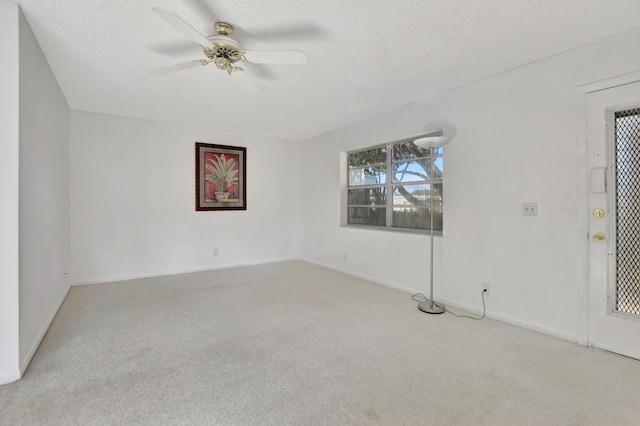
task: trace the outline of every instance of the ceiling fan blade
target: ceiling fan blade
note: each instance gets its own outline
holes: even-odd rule
[[[150,8],[156,13],[163,18],[186,36],[202,46],[206,46],[211,47],[212,43],[203,35],[199,32],[177,15],[174,13],[165,9],[157,7]]]
[[[192,68],[205,65],[199,60],[195,60],[193,61],[185,62],[151,70],[148,71],[149,74],[158,75],[166,74],[172,72]]]
[[[237,70],[232,73],[231,76],[234,81],[248,94],[253,95],[257,95],[263,93],[263,89],[257,83],[246,71],[242,70]]]
[[[259,64],[305,64],[309,61],[307,55],[302,51],[247,51],[243,53],[248,62]]]

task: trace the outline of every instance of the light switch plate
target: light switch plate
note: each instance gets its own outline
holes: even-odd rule
[[[537,203],[533,203],[529,202],[530,203],[523,203],[522,206],[522,215],[525,216],[537,216],[538,214],[538,207]]]

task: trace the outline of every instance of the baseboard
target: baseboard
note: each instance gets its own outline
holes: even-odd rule
[[[577,336],[556,329],[550,328],[534,323],[518,319],[505,315],[487,312],[486,317],[495,320],[522,328],[537,332],[566,341],[573,343],[578,343]],[[446,306],[448,306],[478,315],[482,315],[482,310],[477,307],[472,307],[468,305],[458,303],[449,299],[443,298],[438,298],[434,297],[434,300],[441,302]]]
[[[71,287],[67,287],[66,291],[62,295],[56,304],[50,315],[47,320],[38,334],[26,356],[21,360],[19,368],[20,368],[20,378],[25,372],[42,341],[59,310],[67,296]]]
[[[600,344],[595,342],[591,342],[588,346],[592,347],[595,349],[601,350],[610,353],[614,355],[621,356],[629,358],[640,361],[640,357],[639,354],[625,351],[622,351],[618,348]]]
[[[522,328],[530,330],[573,343],[578,343],[578,336],[559,330],[542,326],[538,324],[525,321],[505,315],[487,312],[486,317],[495,320]],[[410,288],[397,285],[380,280],[358,273],[313,260],[302,258],[303,261],[342,273],[351,276],[369,281],[373,283],[398,290],[410,294],[414,294],[421,291]],[[482,315],[482,309],[457,302],[453,300],[434,297],[435,300],[453,308],[461,310],[478,315]]]
[[[16,381],[20,379],[21,377],[20,371],[16,370],[17,371],[9,372],[0,372],[0,385],[3,385],[11,383]]]
[[[413,294],[418,293],[420,290],[413,289],[408,287],[401,286],[391,283],[380,280],[373,277],[362,274],[345,269],[340,268],[327,264],[310,259],[304,258],[298,259],[318,266],[338,272],[357,278],[365,280],[382,286],[395,289],[406,293]]]
[[[124,275],[82,281],[73,283],[72,286],[89,285],[110,283],[124,281],[146,278],[152,278],[199,272],[203,272],[224,269],[228,269],[247,266],[252,266],[275,263],[296,260],[299,258],[290,258],[267,259],[258,261],[233,263],[221,265],[213,265],[196,268],[176,270],[157,272],[153,273]]]

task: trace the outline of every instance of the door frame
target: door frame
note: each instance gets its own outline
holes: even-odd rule
[[[578,266],[577,275],[578,280],[577,293],[577,343],[585,346],[589,345],[589,294],[590,290],[589,261],[589,247],[590,239],[589,235],[590,215],[589,209],[590,181],[590,170],[588,162],[588,133],[587,100],[589,94],[633,83],[640,81],[640,71],[630,73],[578,86],[576,90],[577,125],[577,150],[578,168],[577,185],[578,189],[577,222],[577,234],[578,238],[577,247]]]

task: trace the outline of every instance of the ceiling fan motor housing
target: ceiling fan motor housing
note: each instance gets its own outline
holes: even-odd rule
[[[214,45],[212,46],[204,46],[203,49],[204,53],[210,60],[214,61],[219,58],[226,58],[230,63],[234,63],[238,61],[242,60],[243,56],[240,44],[230,37],[221,35],[213,35],[206,38]]]

